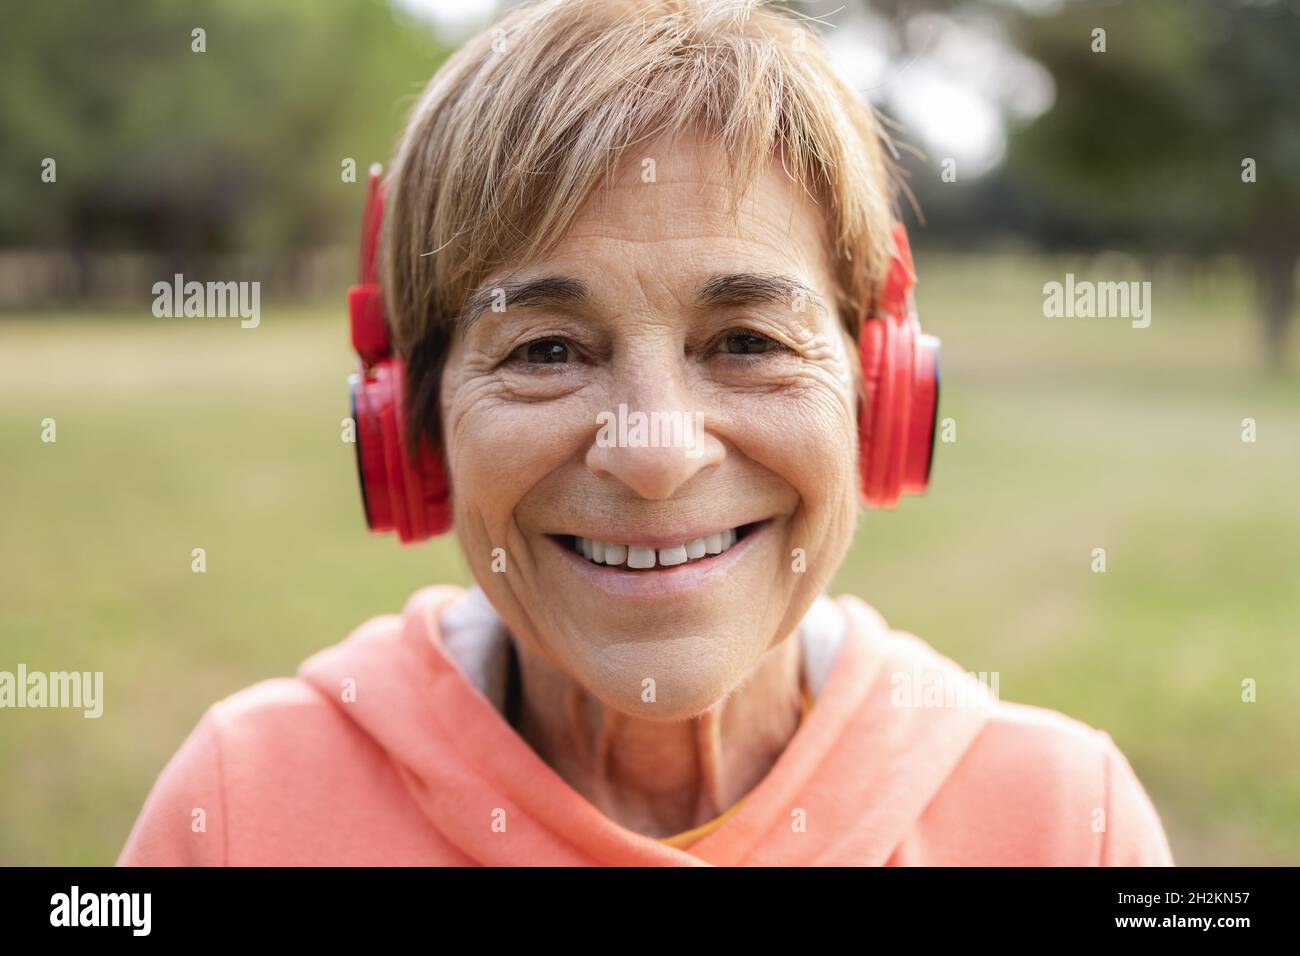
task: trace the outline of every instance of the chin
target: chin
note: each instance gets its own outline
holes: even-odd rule
[[[729,648],[723,653],[718,652],[719,645],[727,643],[728,635],[702,633],[690,638],[668,642],[670,647],[653,650],[653,642],[633,640],[597,651],[591,649],[584,659],[573,662],[570,669],[579,682],[607,707],[639,720],[675,722],[695,717],[727,696],[741,683],[750,663],[743,648]]]

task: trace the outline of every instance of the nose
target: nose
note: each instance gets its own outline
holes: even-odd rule
[[[724,444],[708,429],[708,416],[701,406],[692,407],[689,398],[674,388],[637,389],[616,405],[597,414],[597,431],[586,456],[586,464],[597,477],[608,477],[620,481],[640,497],[649,500],[668,500],[697,473],[719,465],[725,456]]]

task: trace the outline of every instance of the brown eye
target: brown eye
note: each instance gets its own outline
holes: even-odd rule
[[[567,362],[569,358],[569,347],[562,339],[538,339],[521,347],[522,357],[528,364],[553,364]]]
[[[727,334],[721,343],[723,351],[729,354],[743,355],[748,354],[760,354],[768,351],[777,344],[765,337],[752,332],[736,331]]]

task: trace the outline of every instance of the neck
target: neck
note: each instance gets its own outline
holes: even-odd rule
[[[740,800],[766,776],[799,727],[802,704],[802,654],[797,633],[767,651],[740,687],[694,719],[669,723],[638,719],[608,708],[551,663],[513,639],[518,657],[521,698],[517,731],[567,783],[610,818],[633,831],[658,838],[704,824]]]

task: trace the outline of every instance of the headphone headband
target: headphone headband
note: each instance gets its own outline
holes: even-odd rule
[[[377,271],[377,251],[384,206],[384,191],[381,177],[382,167],[377,163],[370,167],[363,222],[357,285],[349,289],[349,308],[352,344],[361,359],[364,368],[369,369],[380,359],[391,356],[389,332]]]
[[[902,321],[915,318],[915,314],[911,294],[916,282],[916,274],[910,250],[910,244],[904,224],[895,220],[891,232],[894,248],[880,301],[879,311],[883,316]]]

